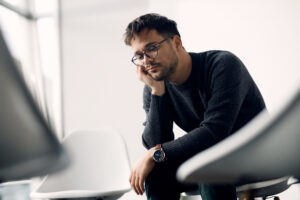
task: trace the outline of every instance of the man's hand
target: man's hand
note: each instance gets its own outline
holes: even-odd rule
[[[147,85],[152,89],[152,94],[159,96],[162,96],[165,92],[165,86],[164,81],[157,81],[155,80],[149,75],[144,66],[137,66],[136,71],[137,71],[138,79],[143,82]]]
[[[144,182],[146,178],[155,166],[155,162],[152,157],[155,150],[155,147],[154,147],[150,149],[149,149],[145,155],[141,158],[140,158],[132,169],[129,180],[131,186],[138,195],[142,195],[144,192],[145,191],[144,186]]]

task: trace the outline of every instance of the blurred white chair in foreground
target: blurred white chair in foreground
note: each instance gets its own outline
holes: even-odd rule
[[[300,147],[300,84],[280,107],[279,106],[277,111],[270,116],[266,110],[261,112],[258,116],[231,136],[210,148],[197,154],[182,164],[177,171],[177,178],[181,181],[187,183],[236,184],[238,192],[249,191],[247,195],[247,199],[253,199],[257,196],[267,198],[267,196],[276,194],[283,191],[300,180],[300,156],[299,158]],[[289,176],[293,176],[297,179],[290,181]]]
[[[63,144],[70,155],[72,162],[70,167],[58,173],[46,176],[39,186],[30,194],[33,199],[77,199],[82,198],[111,199],[117,199],[130,190],[130,185],[128,180],[130,173],[130,169],[127,150],[124,140],[118,133],[110,129],[104,129],[97,131],[76,131],[69,135],[64,139]]]

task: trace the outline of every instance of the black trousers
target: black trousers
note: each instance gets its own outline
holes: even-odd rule
[[[200,194],[201,194],[202,200],[237,200],[236,194],[235,187],[231,185],[209,185],[205,184],[201,185],[191,185],[179,183],[176,179],[176,175],[177,167],[174,167],[174,165],[164,163],[160,163],[155,165],[154,169],[152,171],[148,176],[145,181],[145,185],[146,195],[148,200],[180,200],[180,193],[183,192],[195,190],[199,190]]]

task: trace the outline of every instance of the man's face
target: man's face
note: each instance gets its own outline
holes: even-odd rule
[[[173,42],[171,38],[159,45],[157,57],[153,58],[149,58],[145,55],[142,54],[144,50],[151,48],[151,46],[156,45],[162,41],[166,38],[158,34],[156,30],[152,29],[153,30],[145,29],[137,35],[135,35],[131,41],[131,46],[135,55],[143,55],[143,60],[142,65],[150,76],[155,80],[159,81],[168,78],[175,70],[177,66],[178,62],[178,57]]]

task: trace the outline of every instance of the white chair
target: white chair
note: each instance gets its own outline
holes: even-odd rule
[[[296,181],[289,183],[289,176],[295,176],[299,181],[300,175],[300,156],[299,158],[300,146],[300,86],[299,86],[285,103],[274,113],[270,115],[265,111],[262,112],[254,119],[245,126],[228,138],[212,147],[196,155],[181,165],[177,172],[177,178],[182,181],[188,183],[227,183],[236,184],[238,192],[247,190],[251,192],[249,199],[255,198],[255,193],[259,196],[266,198],[266,196],[273,195],[286,189]],[[264,191],[259,190],[264,188]],[[258,190],[253,192],[251,190]]]
[[[130,190],[129,177],[130,173],[130,169],[127,151],[123,138],[116,132],[110,129],[105,129],[97,131],[80,131],[74,132],[66,137],[63,142],[63,144],[70,155],[72,163],[67,169],[55,174],[48,175],[41,183],[31,194],[31,198],[36,199],[67,199],[88,198],[97,197],[97,199],[117,199]]]

